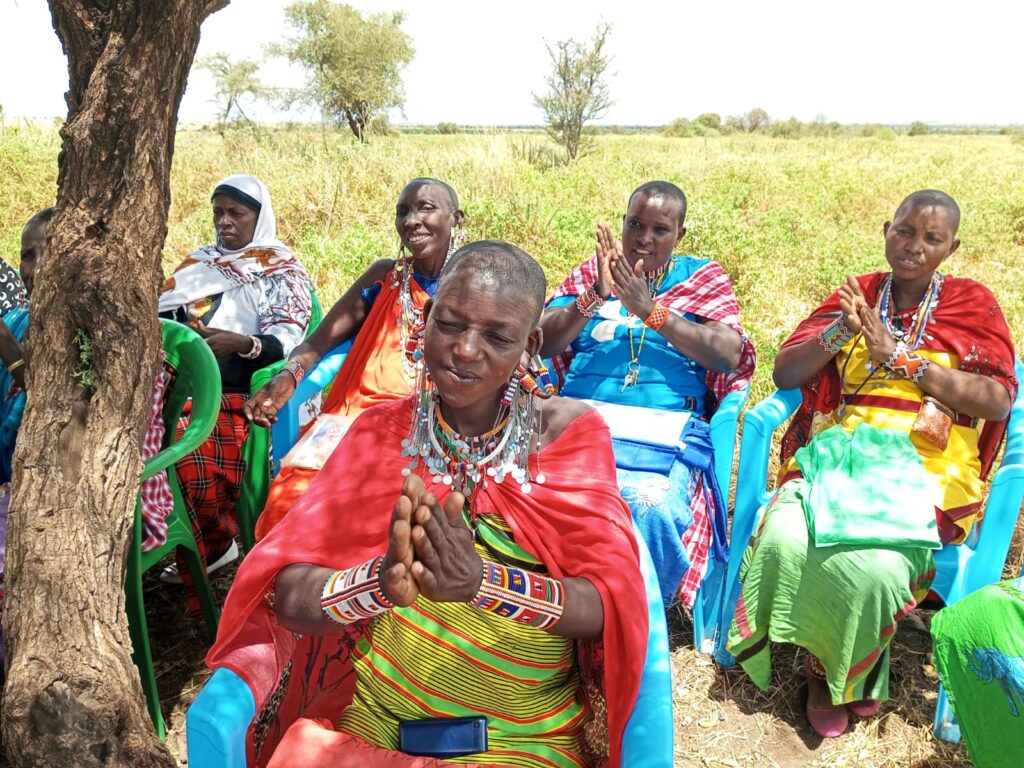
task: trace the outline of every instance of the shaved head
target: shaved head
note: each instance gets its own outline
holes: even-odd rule
[[[508,287],[515,291],[525,307],[530,310],[532,321],[535,325],[542,312],[547,288],[544,272],[537,262],[523,250],[505,241],[484,240],[471,243],[461,248],[453,255],[444,269],[437,290],[438,297],[442,293],[446,284],[463,275],[471,275],[497,287]]]
[[[459,210],[459,203],[457,195],[453,187],[446,183],[437,179],[426,177],[418,177],[409,181],[402,190],[415,190],[422,186],[432,185],[441,188],[445,193],[451,205],[453,211]]]
[[[954,237],[958,230],[961,214],[959,206],[953,198],[942,190],[926,189],[914,192],[905,198],[898,207],[894,215],[894,221],[907,211],[915,207],[939,207],[947,210]]]
[[[674,200],[679,204],[679,227],[684,226],[687,209],[687,199],[682,190],[676,185],[666,181],[655,180],[645,183],[634,190],[629,199],[627,207],[637,195],[643,195],[649,198],[660,198]]]

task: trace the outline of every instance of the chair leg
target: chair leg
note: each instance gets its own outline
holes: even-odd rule
[[[719,621],[725,571],[724,564],[719,562],[713,556],[709,559],[707,572],[697,593],[693,608],[694,648],[700,652],[709,655],[714,653],[719,631]]]
[[[208,632],[209,639],[212,643],[216,638],[219,617],[219,613],[206,570],[205,566],[198,552],[187,547],[181,547],[180,549],[188,567]]]
[[[933,733],[935,737],[941,740],[955,743],[960,741],[961,737],[960,728],[944,688],[940,685],[933,727]]]
[[[130,578],[126,595],[126,612],[133,649],[133,660],[139,671],[141,685],[147,701],[147,706],[158,737],[163,742],[166,738],[166,730],[161,708],[148,632],[148,625],[142,593],[141,576],[137,578]]]

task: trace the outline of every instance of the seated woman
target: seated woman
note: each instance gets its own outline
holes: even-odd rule
[[[681,453],[668,478],[649,472],[620,470],[619,483],[655,561],[666,606],[677,595],[690,606],[706,570],[713,523],[724,544],[725,512],[715,481],[708,426],[699,419],[713,410],[713,401],[749,384],[755,365],[754,349],[739,323],[738,306],[725,272],[716,262],[672,253],[685,235],[686,197],[677,186],[661,180],[640,185],[630,196],[620,242],[614,241],[608,225],[598,224],[597,253],[569,275],[550,300],[542,321],[545,357],[554,357],[555,370],[563,380],[561,395],[668,411],[685,411],[695,415],[687,429],[688,452]]]
[[[297,505],[243,562],[226,603],[218,639],[206,660],[212,666],[227,666],[244,678],[255,694],[257,712],[251,733],[250,764],[322,766],[587,766],[601,759],[589,753],[584,732],[603,730],[604,721],[594,706],[603,679],[610,765],[618,765],[622,733],[636,696],[646,649],[647,621],[643,582],[629,514],[617,490],[609,434],[599,415],[581,403],[546,395],[522,361],[539,352],[545,277],[537,262],[512,244],[483,240],[462,248],[442,276],[427,318],[417,395],[368,409],[356,421]],[[402,722],[439,718],[486,717],[487,751],[441,761],[397,753]]]
[[[284,357],[303,339],[311,314],[311,284],[305,270],[284,244],[276,239],[276,222],[267,186],[251,175],[228,176],[215,187],[211,200],[217,244],[200,247],[188,257],[164,284],[159,299],[160,316],[192,325],[206,340],[219,363],[223,389],[221,409],[212,435],[201,447],[177,464],[181,493],[210,572],[237,558],[237,520],[234,511],[245,466],[242,447],[249,429],[243,410],[253,372]],[[165,582],[182,583],[177,569],[170,567],[160,576]]]
[[[404,186],[395,208],[395,226],[402,243],[398,259],[381,259],[372,264],[328,313],[321,325],[290,353],[288,365],[246,403],[246,414],[256,423],[266,427],[276,419],[276,413],[292,395],[305,372],[313,369],[324,354],[355,335],[355,342],[331,388],[322,413],[353,418],[373,404],[406,398],[412,391],[418,368],[412,357],[424,305],[434,294],[439,276],[448,258],[463,242],[462,226],[464,218],[454,189],[437,179],[416,178]],[[255,531],[259,540],[283,517],[319,471],[313,466],[283,466],[272,484],[268,499]]]
[[[969,755],[975,765],[987,768],[1018,768],[1024,764],[1024,576],[1017,579],[983,587],[936,614],[931,623],[935,667],[954,707]]]
[[[983,482],[997,452],[1016,387],[1013,346],[1004,316],[992,293],[972,280],[941,275],[937,270],[958,245],[959,207],[946,193],[927,189],[909,195],[884,227],[885,256],[891,271],[852,277],[796,328],[775,359],[774,378],[779,388],[803,388],[803,402],[781,443],[781,484],[744,556],[741,593],[729,637],[729,649],[762,689],[770,682],[770,639],[807,648],[808,719],[820,736],[835,737],[848,727],[848,711],[870,717],[888,695],[890,643],[898,620],[913,609],[934,578],[933,550],[948,542],[961,543],[982,512]]]

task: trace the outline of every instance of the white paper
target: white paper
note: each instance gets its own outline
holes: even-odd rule
[[[691,415],[690,411],[667,411],[636,406],[607,403],[593,400],[586,401],[597,409],[608,425],[613,438],[627,439],[649,444],[676,447],[680,436]]]

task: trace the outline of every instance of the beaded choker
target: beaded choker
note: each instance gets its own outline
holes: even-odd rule
[[[410,436],[402,440],[402,455],[410,458],[409,464],[402,471],[403,476],[408,476],[422,465],[435,483],[441,483],[470,495],[481,483],[485,488],[489,479],[501,484],[509,476],[528,494],[532,481],[542,485],[546,480],[542,473],[532,476],[528,467],[528,459],[537,415],[532,394],[519,390],[518,395],[510,405],[501,404],[492,429],[480,436],[468,437],[455,432],[444,419],[437,390],[429,384],[419,390]]]
[[[644,271],[650,287],[651,281],[662,276],[666,273],[673,262],[677,258],[674,256],[670,256],[663,265],[656,269],[651,271]]]

